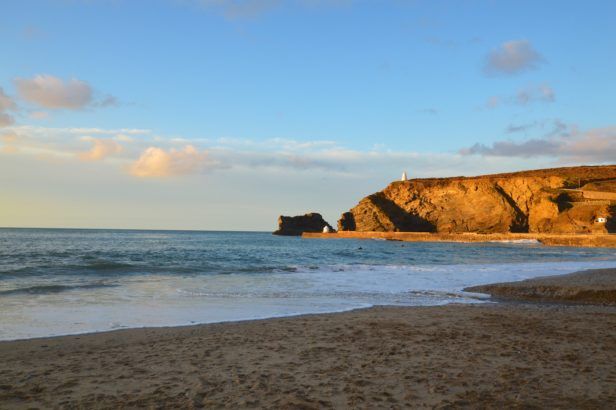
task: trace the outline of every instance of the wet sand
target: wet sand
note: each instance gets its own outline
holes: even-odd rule
[[[510,408],[614,408],[616,404],[616,307],[513,303],[474,305],[451,305],[439,307],[378,307],[341,313],[184,327],[134,329],[92,334],[0,343],[0,408],[366,408],[469,407]]]

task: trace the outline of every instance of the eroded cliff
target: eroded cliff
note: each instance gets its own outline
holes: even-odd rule
[[[616,200],[612,199],[610,190],[616,180],[616,165],[608,166],[559,168],[472,177],[461,177],[430,179],[418,179],[394,182],[383,190],[368,196],[348,212],[344,213],[338,223],[339,230],[374,231],[463,232],[493,233],[512,232],[579,233],[606,233],[614,229],[616,210]],[[607,187],[605,191],[597,191],[595,187]]]

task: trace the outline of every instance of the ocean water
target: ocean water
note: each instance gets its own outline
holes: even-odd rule
[[[616,267],[616,249],[548,247],[535,243],[487,243],[481,244],[419,243],[366,240],[307,239],[274,236],[268,233],[226,232],[18,229],[0,229],[0,340],[5,340],[99,331],[131,327],[166,326],[251,319],[301,314],[339,311],[375,305],[437,305],[449,303],[485,303],[485,297],[461,292],[464,287],[484,283],[517,280],[550,274],[561,274],[589,268]]]

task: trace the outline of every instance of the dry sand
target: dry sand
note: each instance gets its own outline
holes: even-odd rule
[[[0,408],[307,408],[409,408],[426,407],[449,408],[469,407],[476,408],[616,408],[616,307],[551,305],[508,303],[484,305],[455,305],[419,308],[379,307],[342,313],[185,327],[126,330],[94,334],[0,343]]]

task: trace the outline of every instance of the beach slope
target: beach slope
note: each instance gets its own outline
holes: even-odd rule
[[[613,408],[616,403],[616,308],[595,306],[568,306],[528,304],[486,304],[431,307],[380,307],[341,313],[187,327],[134,329],[102,333],[0,343],[0,407],[7,408],[352,408],[483,407],[498,408]]]

